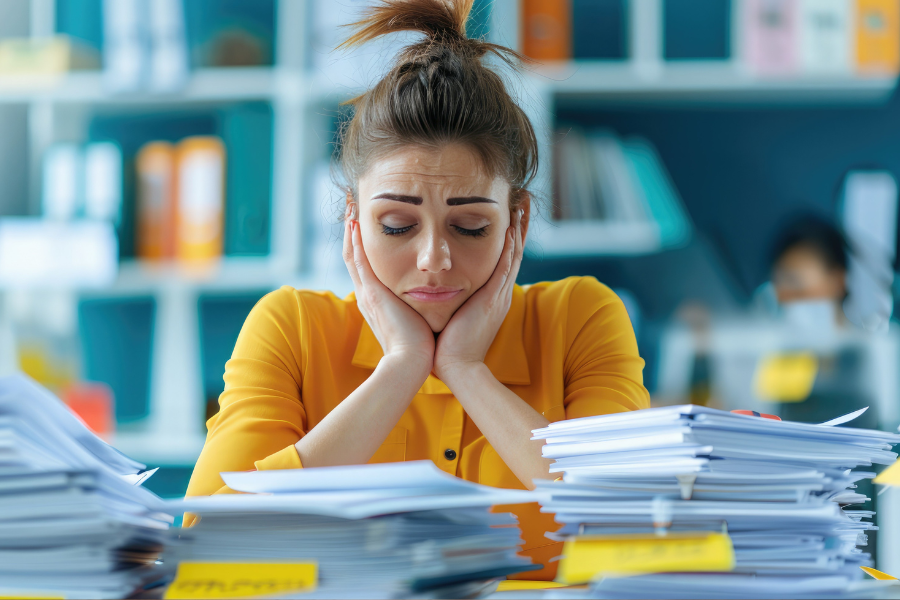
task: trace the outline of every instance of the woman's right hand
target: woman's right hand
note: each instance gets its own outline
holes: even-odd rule
[[[354,284],[357,305],[381,346],[385,357],[400,357],[409,368],[422,368],[424,380],[432,370],[435,345],[434,334],[424,318],[398,297],[379,280],[369,264],[362,243],[355,202],[346,207],[343,258]]]

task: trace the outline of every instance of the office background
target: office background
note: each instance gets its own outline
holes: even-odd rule
[[[281,285],[350,292],[339,256],[334,207],[340,200],[328,167],[343,102],[365,88],[397,40],[370,51],[330,53],[343,34],[337,26],[351,18],[360,0],[191,0],[164,2],[149,31],[140,32],[134,17],[141,3],[123,0],[123,15],[100,0],[0,0],[0,371],[22,370],[57,392],[128,455],[162,469],[147,484],[162,496],[181,496],[203,443],[205,419],[215,412],[224,368],[244,318],[258,298]],[[649,390],[656,395],[664,334],[686,304],[701,302],[713,315],[747,312],[769,275],[768,253],[779,225],[803,210],[835,220],[842,181],[850,170],[864,168],[900,173],[900,113],[894,60],[867,70],[849,60],[822,65],[792,57],[776,69],[748,51],[754,3],[723,0],[477,0],[468,31],[520,49],[540,61],[509,79],[541,133],[543,166],[534,187],[545,206],[519,277],[520,283],[591,274],[621,293],[635,322]],[[202,201],[219,232],[217,243],[191,256],[150,248],[142,188],[155,174],[141,158],[152,142],[165,142],[176,162],[191,154],[188,140],[220,140],[208,153],[224,171],[222,193]],[[601,138],[640,154],[664,189],[643,212],[607,195],[603,211],[560,195],[587,184],[561,165],[559,151],[583,153],[587,172],[594,160],[613,159],[588,152]],[[85,228],[93,198],[109,198],[112,205],[100,229]],[[91,147],[113,149],[95,164],[100,175],[87,175]],[[58,181],[69,181],[81,191],[69,198]],[[852,10],[841,27],[854,28]],[[139,58],[117,60],[132,51]]]

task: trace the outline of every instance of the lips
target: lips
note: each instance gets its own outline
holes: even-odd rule
[[[462,290],[458,288],[439,286],[432,287],[430,286],[424,286],[411,289],[405,293],[410,297],[421,302],[443,302],[451,299],[461,292]]]

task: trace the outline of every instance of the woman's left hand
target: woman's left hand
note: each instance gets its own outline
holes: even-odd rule
[[[523,254],[522,221],[524,211],[520,209],[514,214],[514,222],[508,229],[503,250],[497,265],[490,279],[457,310],[437,339],[433,368],[436,376],[446,383],[453,374],[472,366],[481,364],[510,308],[513,291]]]

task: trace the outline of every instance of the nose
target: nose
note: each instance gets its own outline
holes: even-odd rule
[[[435,273],[445,270],[449,270],[451,266],[450,248],[447,240],[437,231],[431,231],[424,235],[419,235],[420,245],[418,251],[417,266],[420,271]]]

